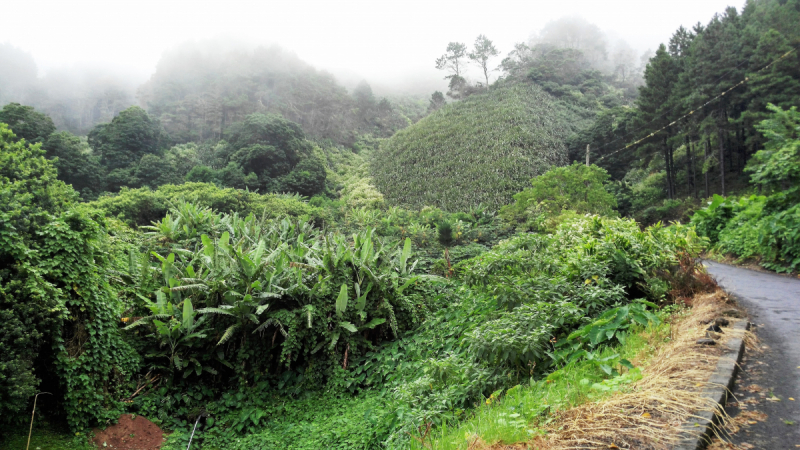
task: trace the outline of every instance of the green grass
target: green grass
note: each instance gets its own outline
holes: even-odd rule
[[[446,106],[393,136],[373,155],[371,169],[376,185],[389,203],[416,208],[435,206],[448,211],[467,210],[480,204],[494,210],[512,201],[512,196],[529,185],[530,179],[545,172],[550,166],[567,164],[567,151],[564,141],[568,133],[571,114],[566,110],[564,105],[535,85],[522,84],[512,87],[501,87]]]
[[[485,400],[463,420],[434,429],[424,438],[424,429],[412,441],[412,449],[436,449],[441,450],[466,449],[478,439],[487,444],[499,442],[509,444],[527,441],[536,436],[545,434],[545,428],[554,418],[556,412],[568,409],[590,401],[597,401],[629,388],[630,384],[641,377],[638,367],[631,371],[624,370],[621,376],[610,378],[605,377],[598,367],[585,360],[566,365],[544,379],[516,386],[504,392]],[[631,334],[624,345],[602,350],[600,358],[619,353],[622,358],[644,361],[655,352],[659,345],[669,341],[670,326],[666,321],[658,325],[652,325]]]
[[[37,424],[34,428],[32,433],[30,445],[30,450],[92,450],[96,448],[89,443],[86,434],[74,435],[63,429],[45,424]],[[28,431],[28,425],[20,427],[12,433],[0,439],[0,448],[7,450],[23,450],[27,447]]]

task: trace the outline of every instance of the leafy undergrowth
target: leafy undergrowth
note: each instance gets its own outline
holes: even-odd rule
[[[69,434],[66,429],[55,428],[48,424],[37,424],[32,430],[29,449],[34,450],[92,450],[94,447],[90,445],[85,434],[80,433],[77,435]],[[4,437],[0,437],[0,448],[5,449],[25,449],[28,443],[28,427],[20,427],[14,432]]]
[[[445,433],[449,426],[476,414],[476,406],[519,384],[550,392],[548,406],[577,404],[584,397],[604,392],[635,378],[629,358],[635,354],[636,338],[630,337],[632,328],[658,322],[653,301],[666,300],[671,288],[665,280],[677,266],[676,253],[697,251],[698,243],[691,229],[654,227],[641,231],[634,221],[585,216],[562,224],[552,235],[520,234],[497,245],[491,250],[455,265],[451,280],[439,279],[424,293],[433,307],[419,326],[399,332],[397,339],[366,345],[360,356],[353,345],[327,363],[326,376],[315,386],[303,381],[326,361],[319,358],[294,363],[281,377],[246,378],[221,395],[190,399],[195,387],[185,382],[181,391],[162,388],[134,401],[145,415],[167,395],[177,406],[162,417],[174,432],[166,449],[185,447],[198,411],[205,410],[209,416],[201,421],[194,439],[202,448],[281,448],[304,449],[329,448],[408,448],[424,435]],[[608,349],[620,344],[634,346],[623,354]],[[296,332],[308,330],[304,309],[301,326]],[[186,422],[169,422],[170,413]],[[566,388],[575,384],[582,386],[580,390]],[[203,300],[196,295],[195,305]]]
[[[232,439],[228,436],[209,433],[202,442],[202,448],[211,450],[222,449],[238,450],[253,449],[340,449],[373,448],[378,447],[380,436],[386,433],[390,423],[384,423],[386,403],[381,397],[372,392],[352,397],[321,394],[309,395],[299,399],[286,398],[283,402],[272,402],[259,408],[261,414],[272,418],[267,425],[255,433]],[[179,449],[186,447],[186,436],[176,435],[170,438],[164,449]],[[250,414],[249,410],[242,410],[239,414]]]
[[[584,358],[570,363],[543,379],[536,380],[532,377],[528,383],[517,385],[504,392],[499,390],[486,399],[464,420],[444,425],[434,430],[423,428],[413,436],[412,449],[465,449],[500,442],[508,444],[527,441],[535,437],[546,434],[546,427],[557,419],[558,413],[589,401],[597,401],[630,389],[632,383],[642,378],[641,370],[631,364],[629,359],[643,365],[659,346],[670,340],[670,325],[668,321],[651,322],[648,326],[636,325],[623,344],[587,353]],[[668,312],[662,312],[661,317],[668,317]]]
[[[715,195],[706,208],[697,211],[691,219],[699,234],[708,238],[715,251],[723,255],[730,254],[742,259],[756,261],[764,268],[778,272],[800,272],[800,115],[796,107],[786,110],[770,105],[771,116],[756,127],[767,140],[765,148],[756,153],[745,170],[752,173],[751,182],[763,195],[742,196],[738,198]]]

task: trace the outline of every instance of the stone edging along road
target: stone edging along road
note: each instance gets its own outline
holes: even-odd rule
[[[749,320],[738,320],[728,329],[734,332],[732,337],[726,342],[721,344],[723,352],[718,361],[714,372],[709,379],[702,393],[703,397],[711,399],[717,403],[717,411],[701,411],[684,423],[681,442],[674,450],[701,450],[708,446],[714,434],[714,428],[719,418],[717,413],[722,411],[734,386],[740,363],[745,351],[744,334],[750,327]],[[698,435],[698,426],[703,427]]]

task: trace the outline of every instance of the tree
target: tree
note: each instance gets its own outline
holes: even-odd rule
[[[99,153],[101,164],[109,170],[119,169],[129,167],[139,162],[144,154],[160,154],[163,145],[167,143],[168,139],[158,120],[151,117],[141,107],[135,106],[123,111],[109,123],[97,125],[88,135],[88,141],[93,150]]]
[[[211,168],[207,166],[203,165],[197,165],[192,168],[185,177],[186,182],[193,182],[212,183],[216,181],[216,172]]]
[[[278,180],[276,190],[280,192],[296,192],[302,195],[310,197],[325,190],[326,174],[325,167],[322,160],[315,156],[310,156],[300,161],[289,174],[282,177]]]
[[[18,142],[5,124],[0,124],[0,349],[0,418],[6,430],[20,410],[26,409],[44,373],[62,389],[54,392],[65,410],[69,424],[75,431],[118,416],[120,391],[138,368],[138,356],[119,334],[118,312],[122,310],[117,295],[110,287],[108,269],[111,265],[102,216],[77,203],[76,192],[56,178],[56,168],[45,157],[40,145]]]
[[[456,42],[450,42],[447,47],[446,53],[436,60],[436,68],[440,70],[447,70],[452,72],[451,74],[446,76],[445,79],[450,79],[456,77],[461,77],[461,71],[463,60],[467,55],[467,49],[465,44]]]
[[[680,74],[675,60],[667,51],[666,47],[662,44],[646,68],[644,76],[647,84],[639,88],[640,94],[637,102],[642,113],[642,117],[649,125],[649,129],[658,129],[670,123],[675,105],[673,93]],[[673,161],[673,147],[668,141],[671,129],[668,129],[660,133],[667,176],[667,193],[669,198],[673,198],[675,194],[675,174]]]
[[[794,57],[787,57],[772,65],[769,69],[762,72],[757,72],[792,49],[789,40],[775,29],[771,29],[761,36],[748,69],[750,78],[749,91],[746,96],[747,108],[742,114],[741,118],[746,128],[750,128],[769,116],[767,104],[771,104],[784,108],[789,108],[797,105],[800,98],[800,58]],[[748,142],[752,148],[758,148],[762,142],[761,134],[754,134]]]
[[[752,183],[757,184],[768,193],[778,192],[796,197],[800,187],[800,111],[795,107],[786,110],[768,103],[767,108],[771,113],[770,117],[762,121],[756,127],[766,139],[764,148],[756,153],[750,161],[746,170],[752,173],[751,178]],[[795,197],[792,203],[796,203]]]
[[[428,108],[428,114],[439,109],[446,104],[445,96],[439,91],[435,91],[431,96]]]
[[[245,175],[253,173],[257,176],[263,190],[268,190],[272,179],[288,174],[300,160],[304,156],[310,153],[311,147],[299,126],[277,115],[251,114],[242,121],[234,126],[230,141],[231,152],[229,161],[238,164]]]
[[[621,42],[618,47],[614,52],[612,56],[612,61],[614,73],[622,84],[630,81],[631,77],[636,73],[636,55],[633,49],[625,42]]]
[[[85,200],[96,198],[102,190],[105,183],[103,172],[98,160],[94,155],[90,154],[90,150],[84,141],[68,132],[64,131],[51,134],[48,139],[44,142],[43,147],[46,151],[46,157],[54,161],[54,165],[58,170],[58,178],[68,184],[72,185],[73,189],[79,192]]]
[[[375,103],[376,103],[374,95],[370,85],[363,79],[354,89],[352,94],[358,108],[363,111],[367,111],[375,107]]]
[[[605,184],[610,178],[606,170],[594,165],[588,166],[575,161],[571,166],[557,167],[531,180],[532,187],[514,195],[515,203],[505,207],[500,211],[508,220],[530,224],[555,217],[568,210],[581,214],[596,214],[610,216],[616,216],[614,209],[617,205],[615,197],[605,189]]]
[[[490,58],[498,56],[499,52],[495,47],[491,40],[490,40],[484,35],[482,34],[477,37],[472,50],[467,56],[477,65],[481,68],[485,78],[485,86],[488,90],[489,84],[488,72],[489,72],[488,62]]]
[[[27,106],[16,103],[9,103],[0,110],[0,122],[6,123],[16,136],[16,139],[25,139],[28,143],[44,142],[56,129],[55,125],[50,117],[42,113],[38,112],[31,106]]]
[[[216,172],[216,179],[226,186],[253,189],[264,192],[289,190],[307,195],[316,194],[324,188],[325,180],[325,169],[321,162],[307,161],[314,158],[311,144],[305,139],[305,135],[298,125],[274,114],[252,114],[232,127],[230,142],[224,152],[228,165]],[[193,178],[208,175],[197,172],[192,175]]]
[[[142,186],[148,186],[152,188],[156,188],[161,185],[173,183],[181,181],[183,177],[180,177],[174,166],[170,165],[167,160],[154,154],[144,154],[136,167],[134,174],[137,180],[137,187]]]

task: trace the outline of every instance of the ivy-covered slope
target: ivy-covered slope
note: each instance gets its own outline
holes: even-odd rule
[[[564,123],[564,106],[533,84],[520,84],[512,87],[503,87],[448,105],[415,124],[399,132],[385,142],[372,160],[371,171],[378,188],[390,203],[412,207],[436,206],[449,211],[464,210],[480,205],[494,209],[513,201],[512,195],[528,186],[531,178],[543,173],[553,165],[567,164],[567,151],[563,141],[568,131]]]

